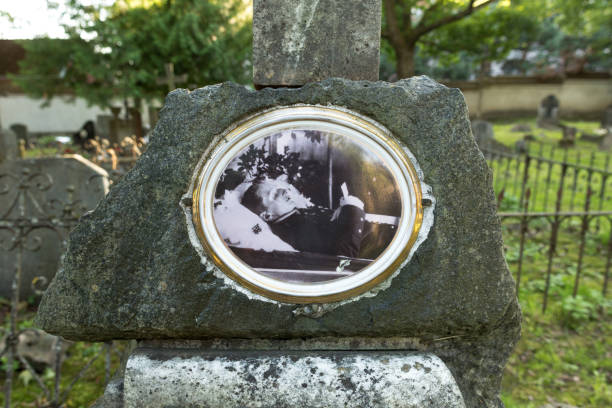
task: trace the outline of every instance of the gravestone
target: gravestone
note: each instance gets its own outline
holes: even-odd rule
[[[475,139],[479,146],[484,145],[494,140],[494,133],[492,124],[490,122],[479,120],[474,120],[471,124],[473,134]]]
[[[4,129],[0,128],[0,164],[6,161],[15,160],[18,155],[18,149],[17,138],[14,132],[8,129]]]
[[[111,146],[117,145],[126,137],[132,137],[142,131],[141,123],[139,114],[133,113],[130,119],[123,119],[119,116],[120,108],[112,108],[113,115],[98,115],[96,121],[96,128],[98,136],[111,142]]]
[[[538,109],[538,113],[537,122],[538,127],[552,129],[558,129],[559,125],[559,102],[558,98],[554,95],[549,95],[542,100]]]
[[[94,208],[108,190],[107,172],[78,155],[62,157],[14,160],[0,165],[0,222],[8,227],[0,232],[2,239],[12,240],[22,238],[19,242],[23,244],[20,298],[24,299],[37,293],[31,284],[35,278],[42,277],[42,283],[51,281],[58,268],[61,254],[64,250],[62,240],[81,214]],[[13,278],[18,259],[19,248],[8,249],[0,245],[0,296],[10,298]]]
[[[167,97],[146,152],[94,211],[83,217],[72,232],[64,262],[41,302],[36,322],[46,331],[74,340],[140,339],[126,364],[122,379],[111,383],[96,406],[155,407],[179,406],[268,407],[502,407],[498,392],[504,366],[520,335],[520,313],[511,276],[504,260],[500,228],[488,165],[473,140],[464,95],[424,77],[416,77],[391,84],[338,78],[304,82],[300,88],[266,88],[257,92],[230,82],[193,90],[174,90]],[[324,19],[316,14],[333,11],[312,8],[313,21]],[[301,221],[297,235],[286,230]],[[350,1],[356,9],[364,2]]]
[[[377,81],[379,66],[379,50],[381,26],[381,0],[363,1],[328,0],[288,2],[283,0],[255,0],[253,6],[253,74],[254,82],[257,87],[273,86],[300,86],[306,83],[333,77],[342,77],[347,79]]]
[[[18,141],[23,140],[27,149],[30,145],[30,143],[29,136],[27,126],[23,124],[11,124],[10,128],[17,136]]]
[[[473,120],[471,123],[471,129],[477,144],[480,149],[484,151],[505,152],[509,151],[508,147],[501,143],[495,140],[493,127],[491,123],[486,121],[480,120]]]
[[[113,119],[113,115],[103,114],[105,115],[97,115],[96,120],[96,124],[95,126],[97,131],[97,135],[102,139],[106,139],[110,140],[111,128],[111,123]]]

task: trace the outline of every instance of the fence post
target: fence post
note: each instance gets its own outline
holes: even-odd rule
[[[563,160],[561,172],[561,180],[557,195],[557,200],[555,206],[555,214],[551,229],[551,234],[547,269],[546,282],[543,302],[542,311],[544,313],[547,307],[547,300],[549,292],[552,269],[552,263],[556,248],[558,236],[558,231],[561,220],[559,214],[563,196],[563,191],[565,176],[567,169],[567,161]]]
[[[612,254],[612,219],[608,218],[609,223],[610,227],[610,233],[608,242],[606,267],[605,271],[603,287],[602,293],[604,297],[605,296],[607,295],[607,291],[609,275],[609,271],[611,266]]]
[[[580,237],[580,243],[578,259],[578,263],[576,273],[572,297],[576,297],[578,289],[580,276],[581,272],[584,252],[586,238],[586,234],[588,227],[589,222],[589,218],[588,213],[590,205],[590,199],[592,192],[590,185],[587,189],[587,191],[584,209],[585,213],[582,217],[582,223]]]
[[[523,208],[523,202],[525,194],[525,190],[528,183],[529,171],[530,162],[531,158],[528,152],[525,154],[524,165],[523,176],[520,196],[519,203],[519,208]]]
[[[535,206],[538,190],[539,176],[541,167],[542,159],[543,145],[544,144],[540,143],[540,147],[539,149],[538,156],[535,158],[537,163],[536,164],[536,172],[533,191],[534,193],[534,198],[535,199],[531,200],[532,204],[532,210],[534,204]]]
[[[519,293],[520,283],[522,271],[523,257],[525,238],[527,230],[528,223],[527,218],[531,190],[527,189],[525,197],[525,203],[523,212],[523,216],[521,217],[520,234],[520,240],[519,255],[517,272],[516,289],[516,293],[518,299]]]
[[[552,171],[553,162],[552,161],[554,158],[554,150],[555,150],[554,146],[551,146],[550,155],[550,160],[548,163],[548,168],[546,182],[544,205],[543,211],[547,211],[548,207],[548,203],[549,187],[551,181]]]

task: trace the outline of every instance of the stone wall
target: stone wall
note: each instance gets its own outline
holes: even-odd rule
[[[77,132],[88,119],[96,122],[97,115],[111,115],[110,110],[88,105],[84,99],[78,98],[72,100],[74,96],[61,96],[53,98],[49,107],[42,107],[44,100],[32,98],[20,93],[13,93],[0,96],[0,122],[3,127],[7,128],[16,123],[20,123],[26,125],[30,133],[61,134]],[[149,123],[148,110],[146,106],[142,112],[144,125]],[[123,101],[116,101],[113,106],[122,106]]]
[[[447,86],[461,89],[466,99],[471,117],[477,117],[479,112],[483,118],[498,118],[528,116],[536,116],[538,107],[542,99],[551,94],[556,96],[560,101],[560,114],[562,118],[578,118],[599,120],[606,107],[612,104],[612,80],[606,74],[589,77],[544,80],[537,78],[492,78],[480,83],[467,81],[447,82]]]

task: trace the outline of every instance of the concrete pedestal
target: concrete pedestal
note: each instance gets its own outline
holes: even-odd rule
[[[124,408],[149,407],[222,407],[226,408],[263,407],[450,407],[465,408],[461,393],[450,371],[438,357],[430,353],[402,351],[334,350],[315,351],[299,350],[213,350],[139,347],[131,355],[127,363],[124,380]]]

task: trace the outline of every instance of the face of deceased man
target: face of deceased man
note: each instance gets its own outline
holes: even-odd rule
[[[299,192],[292,186],[288,183],[280,180],[267,180],[262,182],[257,192],[261,200],[262,205],[265,210],[262,215],[263,218],[270,221],[274,220],[290,212],[298,207],[298,198]]]

